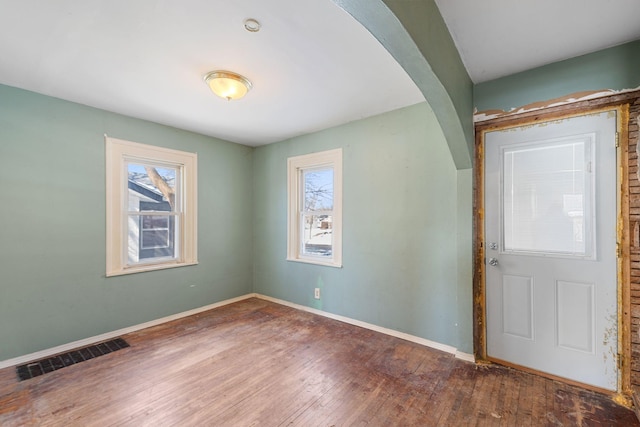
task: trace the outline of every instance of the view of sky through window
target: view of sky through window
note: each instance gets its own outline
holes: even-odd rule
[[[333,168],[324,168],[326,169],[310,170],[304,171],[304,182],[305,196],[304,200],[305,206],[305,210],[317,211],[318,210],[333,210]]]

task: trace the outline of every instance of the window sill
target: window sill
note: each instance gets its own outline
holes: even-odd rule
[[[330,262],[306,258],[293,258],[287,257],[287,261],[297,262],[302,263],[315,265],[331,267],[336,268],[342,268],[342,263]]]
[[[179,267],[189,266],[199,264],[196,260],[195,262],[187,262],[177,263],[179,262],[170,263],[154,264],[140,265],[132,267],[128,267],[121,270],[117,270],[109,272],[106,272],[106,277],[120,276],[123,275],[139,273],[143,272],[160,270]]]

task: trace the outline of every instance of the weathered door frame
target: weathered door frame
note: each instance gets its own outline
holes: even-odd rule
[[[474,276],[473,280],[474,354],[477,361],[487,361],[486,340],[485,260],[484,235],[484,139],[487,132],[520,126],[529,125],[607,110],[616,109],[618,114],[617,132],[618,186],[619,184],[617,221],[618,261],[618,361],[619,372],[618,377],[618,392],[628,394],[630,390],[630,372],[631,350],[630,329],[631,325],[630,304],[629,205],[628,173],[629,121],[629,100],[635,97],[628,93],[615,95],[517,114],[508,114],[475,124],[474,216],[473,220],[474,234]],[[535,373],[570,383],[571,381],[537,372]],[[592,388],[587,385],[575,383],[583,387]],[[518,367],[523,370],[529,369]]]

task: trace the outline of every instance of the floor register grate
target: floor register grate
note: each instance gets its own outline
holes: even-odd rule
[[[112,340],[80,348],[61,354],[21,365],[16,367],[16,372],[20,381],[30,379],[44,374],[50,372],[113,352],[130,346],[123,338],[117,338]]]

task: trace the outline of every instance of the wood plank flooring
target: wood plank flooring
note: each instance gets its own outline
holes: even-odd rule
[[[488,365],[479,366],[456,359],[451,355],[392,337],[259,299],[250,299],[124,336],[131,347],[19,383],[14,368],[0,370],[0,426],[361,426],[629,426],[640,425],[632,410],[614,404],[609,397],[529,374],[498,366]]]

